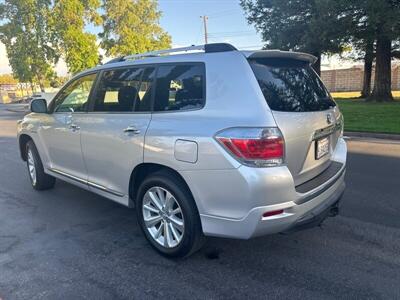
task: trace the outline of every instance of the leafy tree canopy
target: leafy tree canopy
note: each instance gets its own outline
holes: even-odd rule
[[[54,68],[60,57],[64,58],[70,73],[75,73],[94,66],[100,62],[97,39],[96,35],[86,31],[87,24],[92,24],[96,26],[104,25],[103,31],[100,35],[101,41],[100,46],[105,49],[107,55],[112,56],[142,52],[170,47],[171,38],[159,25],[160,12],[157,8],[157,0],[5,0],[0,2],[0,16],[2,20],[0,27],[0,41],[6,45],[7,55],[15,77],[22,82],[39,83],[43,90],[45,82],[52,82],[56,84]]]
[[[12,74],[1,74],[0,77],[0,84],[14,84],[18,83],[18,80],[14,78]]]
[[[38,82],[43,90],[43,81],[53,75],[52,68],[59,58],[58,54],[51,46],[51,38],[50,29],[46,21],[50,13],[49,4],[50,6],[50,0],[32,0],[28,1],[14,0],[9,0],[0,4],[0,15],[3,20],[8,20],[0,26],[0,39],[5,45],[10,65],[13,71],[14,76],[22,82]]]
[[[348,35],[349,25],[351,21],[346,13],[346,8],[341,1],[323,0],[293,0],[289,1],[273,0],[241,0],[241,4],[245,11],[248,22],[254,25],[261,34],[265,44],[265,48],[287,50],[302,51],[314,54],[319,57],[324,53],[339,53],[344,50],[348,42]],[[317,68],[319,72],[319,66]]]
[[[94,66],[99,63],[98,47],[96,43],[96,35],[86,32],[84,27],[89,23],[93,23],[97,25],[101,24],[101,18],[97,11],[101,4],[99,0],[55,0],[51,17],[49,21],[52,25],[54,29],[54,37],[56,44],[60,46],[62,53],[68,67],[69,72],[75,73]]]
[[[104,12],[103,19],[103,32],[99,34],[101,41],[101,47],[106,50],[106,55],[111,56],[125,55],[155,50],[170,47],[171,41],[171,37],[160,27],[159,22],[161,14],[157,6],[157,1],[153,0],[137,0],[133,1],[119,0],[104,0],[103,8]]]

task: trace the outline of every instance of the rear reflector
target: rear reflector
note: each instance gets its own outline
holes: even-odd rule
[[[268,217],[278,215],[283,213],[285,211],[282,209],[280,210],[278,210],[266,212],[263,215],[263,217]]]
[[[284,153],[284,140],[281,133],[278,128],[232,128],[219,132],[215,139],[233,156],[244,164],[252,166],[264,167],[267,166],[276,166],[283,163]]]

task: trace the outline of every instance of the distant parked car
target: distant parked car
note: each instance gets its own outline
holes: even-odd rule
[[[346,144],[342,137],[343,117],[320,79],[310,66],[317,59],[309,54],[280,51],[239,51],[229,44],[207,44],[209,45],[154,52],[120,58],[77,75],[64,86],[48,107],[44,99],[34,99],[31,103],[32,112],[18,124],[18,136],[21,155],[27,166],[33,188],[37,190],[51,189],[57,178],[69,182],[127,206],[136,208],[138,221],[146,238],[155,249],[166,256],[179,257],[191,254],[201,246],[205,235],[245,239],[266,234],[291,231],[320,224],[328,215],[337,215],[339,202],[345,188]],[[163,55],[192,50],[203,50],[203,53]]]

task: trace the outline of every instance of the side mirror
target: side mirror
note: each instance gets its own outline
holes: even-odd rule
[[[30,108],[31,112],[38,113],[47,113],[47,104],[46,100],[41,98],[36,98],[38,99],[33,99],[30,104]]]

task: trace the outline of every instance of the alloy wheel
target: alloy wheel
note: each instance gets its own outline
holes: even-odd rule
[[[33,184],[34,186],[36,183],[36,171],[33,154],[31,150],[29,148],[27,157],[28,165],[29,174]]]
[[[144,223],[146,228],[150,235],[157,243],[166,248],[172,248],[178,246],[182,240],[184,233],[184,228],[185,224],[182,210],[178,202],[171,192],[159,186],[155,186],[148,190],[143,197],[142,208]]]

